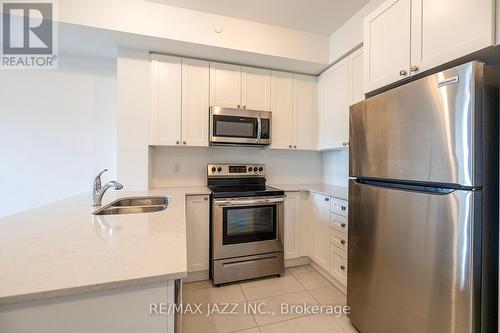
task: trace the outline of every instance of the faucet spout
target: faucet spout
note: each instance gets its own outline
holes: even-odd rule
[[[103,172],[107,171],[108,170],[104,170],[97,175],[94,182],[93,193],[93,206],[100,206],[102,203],[102,199],[105,193],[109,188],[113,188],[116,190],[121,190],[123,187],[123,185],[115,181],[111,181],[107,183],[102,187],[101,186],[101,176]]]

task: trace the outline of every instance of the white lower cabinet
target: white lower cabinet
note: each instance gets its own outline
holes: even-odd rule
[[[312,232],[314,233],[314,237],[313,241],[314,247],[313,259],[319,266],[328,271],[329,269],[329,235],[330,213],[330,197],[315,193],[311,193],[310,195],[312,206],[312,217],[314,226]]]
[[[209,220],[210,222],[209,213],[209,195],[194,195],[186,197],[186,214],[187,256],[188,272],[203,271],[209,269]]]
[[[344,285],[348,284],[347,283],[347,252],[340,249],[334,245],[330,245],[330,263],[329,272],[333,277]]]
[[[300,233],[301,207],[300,192],[287,192],[286,195],[284,205],[284,253],[285,259],[292,259],[300,257],[300,239],[301,231]]]

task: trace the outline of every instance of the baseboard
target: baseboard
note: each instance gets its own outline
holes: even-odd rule
[[[299,266],[306,265],[310,263],[310,261],[309,257],[305,256],[305,257],[294,258],[290,259],[286,259],[284,264],[285,268]]]
[[[338,289],[345,294],[347,294],[346,286],[345,286],[340,282],[333,277],[325,270],[312,260],[310,260],[310,265],[322,275]]]
[[[204,270],[202,271],[188,272],[187,276],[184,280],[183,278],[183,282],[193,282],[209,280],[209,272],[208,270]]]

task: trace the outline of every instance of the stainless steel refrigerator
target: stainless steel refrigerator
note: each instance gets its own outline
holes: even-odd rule
[[[499,207],[498,188],[499,112],[498,71],[479,62],[472,62],[414,81],[370,98],[350,107],[348,267],[347,302],[351,309],[350,320],[363,333],[476,333],[497,332],[498,302],[498,211]]]

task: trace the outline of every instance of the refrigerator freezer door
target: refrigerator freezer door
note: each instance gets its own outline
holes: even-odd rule
[[[351,181],[349,185],[349,223],[347,304],[351,307],[351,319],[362,333],[383,333],[394,332],[417,333],[470,333],[479,331],[473,329],[475,312],[474,299],[474,289],[472,283],[473,259],[472,255],[475,199],[479,201],[480,191],[456,191],[446,194],[418,192],[360,184]],[[480,255],[478,250],[473,256]]]
[[[478,62],[472,62],[415,81],[373,97],[350,107],[350,176],[355,177],[399,180],[448,184],[459,184],[465,186],[481,186],[480,176],[481,144],[477,138],[481,138],[481,120],[483,107],[482,88],[484,65]]]

